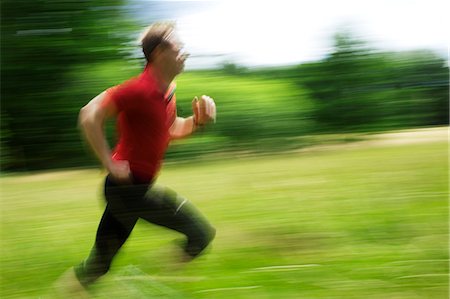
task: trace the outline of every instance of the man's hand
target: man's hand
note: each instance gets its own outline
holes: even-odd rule
[[[193,100],[192,103],[192,107],[194,115],[194,123],[197,125],[204,125],[208,123],[209,122],[214,121],[215,123],[216,115],[216,106],[213,99],[209,96],[203,95],[199,100],[196,96]]]
[[[128,161],[121,160],[123,161],[111,161],[107,167],[110,174],[114,181],[118,183],[129,183],[133,180],[132,179],[129,163]]]

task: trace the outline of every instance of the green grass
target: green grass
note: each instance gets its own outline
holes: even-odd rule
[[[448,182],[447,143],[443,141],[430,141],[414,144],[384,144],[252,157],[235,156],[218,161],[166,165],[158,182],[170,186],[193,201],[217,228],[218,233],[210,252],[178,271],[164,269],[175,247],[171,241],[179,236],[174,233],[140,221],[107,275],[91,290],[95,298],[406,298],[448,298]],[[54,280],[69,267],[77,263],[87,255],[94,239],[96,227],[104,206],[101,196],[102,173],[93,169],[6,176],[1,178],[2,231],[1,274],[2,298],[38,298],[47,294]]]

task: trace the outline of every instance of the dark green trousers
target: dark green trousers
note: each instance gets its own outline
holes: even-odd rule
[[[184,249],[189,256],[196,257],[205,249],[215,236],[215,230],[201,213],[186,199],[180,196],[172,190],[158,185],[138,184],[121,185],[117,184],[108,176],[105,182],[105,197],[107,204],[98,228],[95,243],[88,258],[75,268],[78,279],[84,286],[88,286],[109,270],[112,260],[129,236],[138,219],[141,218],[151,223],[171,229],[186,235]]]

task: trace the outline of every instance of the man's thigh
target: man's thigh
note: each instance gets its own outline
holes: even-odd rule
[[[141,217],[149,222],[169,228],[190,236],[197,234],[210,229],[211,226],[205,216],[195,207],[193,203],[186,198],[181,196],[171,189],[160,185],[153,185],[147,192],[145,196],[146,207],[145,212]]]

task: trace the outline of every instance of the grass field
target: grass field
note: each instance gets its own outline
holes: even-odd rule
[[[448,161],[447,129],[438,129],[442,137],[409,142],[370,142],[263,156],[230,156],[221,160],[166,165],[159,182],[173,188],[193,201],[217,228],[217,236],[209,253],[181,269],[174,270],[167,267],[177,234],[140,221],[109,272],[91,291],[94,298],[387,298],[448,298]],[[47,298],[54,280],[69,267],[76,264],[86,256],[93,242],[96,228],[104,206],[101,196],[102,173],[97,170],[73,170],[1,177],[1,298]]]

